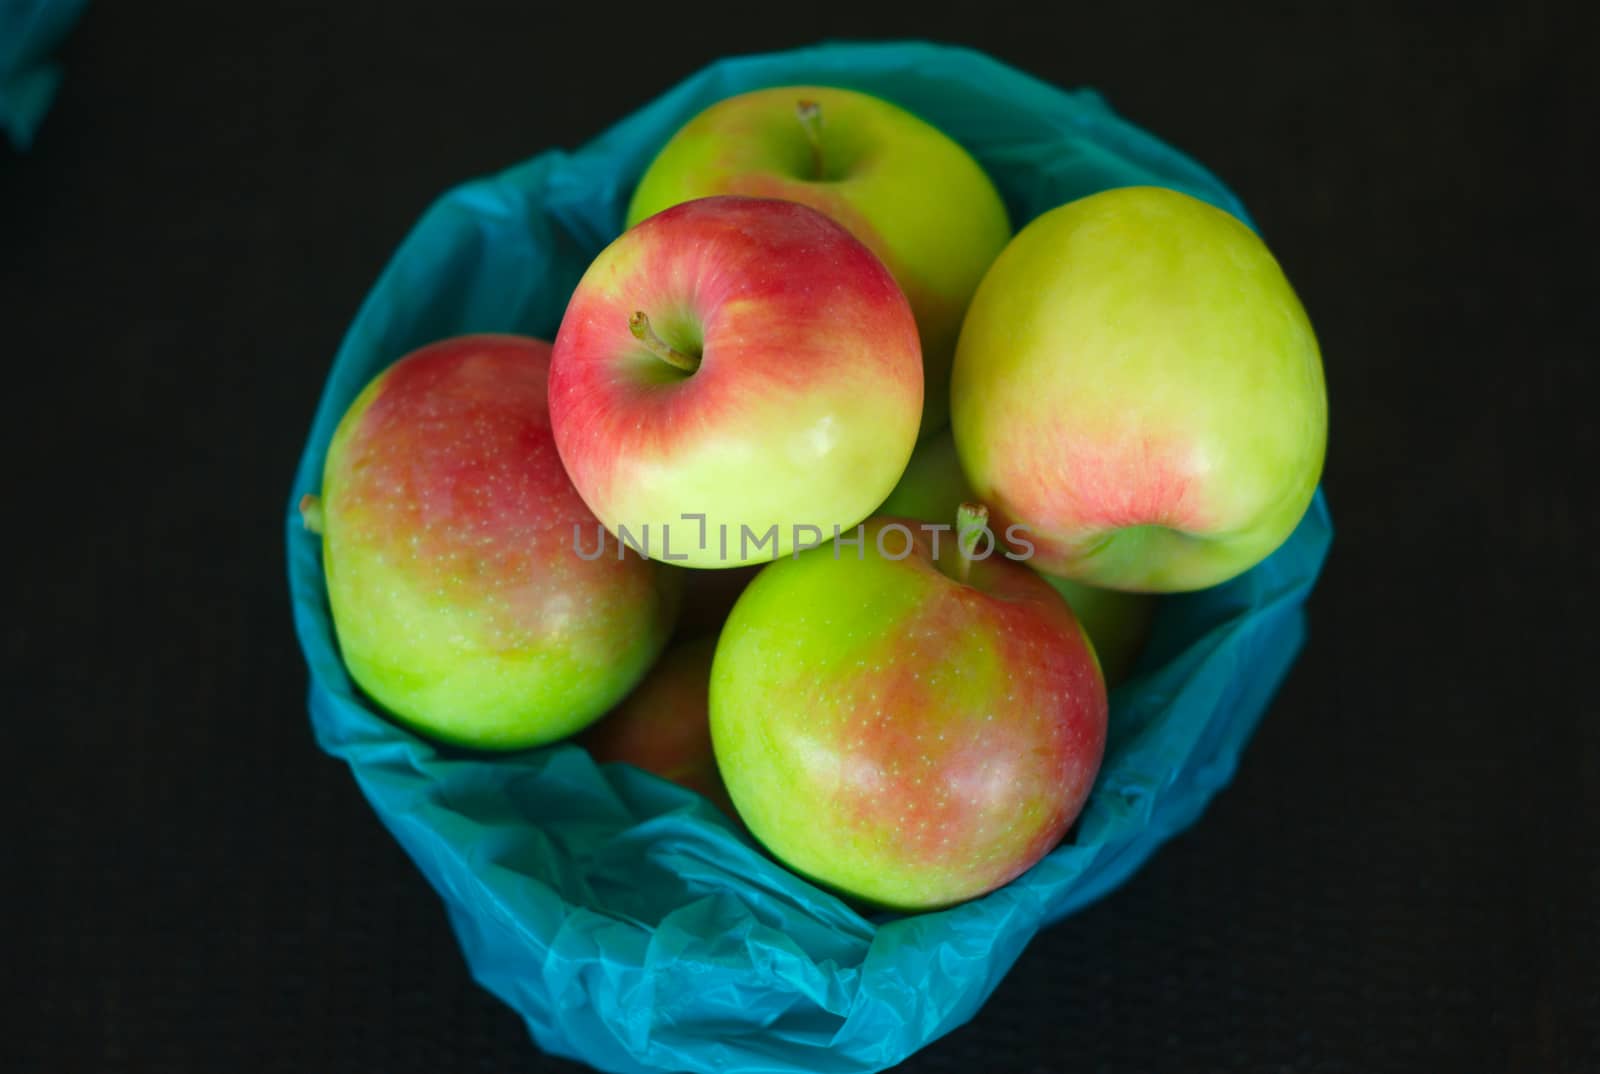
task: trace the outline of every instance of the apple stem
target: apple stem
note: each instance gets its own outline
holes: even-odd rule
[[[988,510],[984,505],[967,502],[958,507],[956,527],[958,552],[957,580],[963,583],[968,582],[976,547],[987,526]]]
[[[821,180],[824,176],[823,158],[821,138],[821,128],[822,120],[820,104],[812,100],[799,100],[796,106],[796,115],[808,139],[811,148],[814,179]]]
[[[642,311],[635,311],[629,319],[629,329],[634,338],[643,344],[656,357],[677,369],[690,373],[696,372],[700,358],[682,353],[660,338],[651,326],[648,316]]]
[[[323,531],[323,514],[320,500],[316,495],[307,493],[301,497],[298,506],[304,528],[313,534],[321,535]]]

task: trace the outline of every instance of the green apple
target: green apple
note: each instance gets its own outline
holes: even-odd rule
[[[1156,599],[1146,594],[1103,589],[1046,574],[1044,579],[1066,599],[1091,640],[1109,686],[1122,682],[1132,669],[1148,635]],[[962,471],[953,436],[948,429],[919,445],[895,489],[875,513],[934,523],[954,517],[960,504],[976,498]],[[1010,543],[1018,555],[1026,555],[1030,544],[1025,526]]]
[[[933,532],[879,516],[866,522],[854,547],[841,540],[768,565],[741,595],[719,639],[711,675],[710,720],[716,759],[733,801],[748,828],[778,859],[805,876],[871,903],[906,911],[946,906],[991,890],[1023,872],[1059,842],[1085,802],[1104,751],[1107,711],[1106,688],[1088,641],[1066,604],[1036,573],[1001,556],[984,553],[981,509],[964,508],[960,540]]]
[[[1190,591],[1224,582],[1263,560],[1289,536],[1311,502],[1322,468],[1327,432],[1327,403],[1319,348],[1304,309],[1260,237],[1233,216],[1177,191],[1133,186],[1099,193],[1048,212],[1023,228],[988,272],[969,308],[952,376],[953,430],[964,473],[1001,522],[1026,524],[1037,547],[1035,567],[1102,587],[1147,591]]]
[[[724,196],[684,202],[649,218],[617,238],[591,264],[571,297],[555,340],[548,386],[555,443],[574,486],[605,527],[656,559],[702,569],[759,564],[853,527],[868,515],[896,483],[915,446],[923,387],[915,324],[905,296],[878,258],[841,226],[807,206],[776,199]]]
[[[561,469],[545,407],[550,344],[514,336],[476,335],[442,341],[412,352],[373,380],[346,411],[327,453],[321,496],[302,503],[308,524],[321,532],[331,612],[344,661],[357,685],[400,720],[438,739],[477,748],[510,749],[546,744],[583,728],[624,697],[661,653],[672,628],[680,578],[608,540],[595,555],[590,534],[598,525]]]
[[[695,117],[668,142],[645,173],[634,194],[626,217],[630,225],[681,201],[716,194],[742,194],[781,198],[807,204],[844,225],[886,264],[910,300],[920,334],[926,377],[923,436],[947,425],[949,371],[963,314],[980,278],[1011,236],[1007,212],[992,182],[966,150],[927,122],[882,99],[850,90],[813,86],[783,86],[743,94],[718,102]]]

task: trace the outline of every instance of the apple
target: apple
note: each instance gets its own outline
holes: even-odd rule
[[[1067,604],[1031,569],[984,550],[981,509],[965,507],[960,524],[962,539],[878,516],[864,524],[857,547],[838,541],[767,566],[739,599],[718,641],[710,683],[710,719],[715,756],[737,811],[752,833],[789,868],[846,894],[892,909],[917,910],[946,906],[982,894],[1021,874],[1060,841],[1085,801],[1104,752],[1108,696],[1091,648]]]
[[[686,201],[626,231],[597,257],[575,289],[555,339],[549,382],[551,420],[560,457],[585,503],[617,538],[661,561],[706,568],[765,562],[854,526],[882,500],[902,473],[915,442],[923,391],[916,328],[905,297],[878,258],[841,227],[814,210],[790,201],[729,196]]]
[[[1264,242],[1233,216],[1177,191],[1134,186],[1095,194],[1050,211],[1023,228],[987,273],[966,316],[952,377],[953,431],[963,470],[998,521],[1028,525],[1038,569],[1102,587],[1159,592],[1201,589],[1231,579],[1265,558],[1289,536],[1312,500],[1324,460],[1328,408],[1319,348],[1303,308]]]
[[[1146,594],[1103,589],[1046,574],[1045,579],[1068,603],[1090,638],[1108,684],[1115,687],[1129,675],[1148,636],[1156,598]],[[953,436],[946,430],[918,446],[899,483],[875,513],[934,523],[954,516],[960,504],[976,498],[962,471]],[[1025,556],[1031,543],[1025,529],[1017,532],[1021,540],[1002,544]]]
[[[302,501],[308,525],[321,532],[331,613],[345,664],[363,691],[403,722],[440,740],[476,748],[511,749],[540,745],[567,736],[602,715],[628,693],[661,653],[673,626],[679,578],[610,541],[598,556],[588,536],[575,548],[575,532],[590,533],[596,522],[566,477],[555,448],[545,402],[550,344],[510,335],[472,335],[427,345],[396,362],[365,388],[343,416],[326,457],[321,496]]]
[[[920,334],[926,375],[923,436],[947,425],[949,373],[963,314],[978,283],[1012,234],[1007,212],[994,184],[964,148],[930,124],[882,99],[846,89],[811,86],[784,86],[742,94],[714,104],[687,123],[660,151],[635,190],[626,218],[630,225],[682,201],[714,194],[742,194],[782,198],[810,205],[846,227],[884,261],[910,300]]]
[[[730,817],[735,815],[717,768],[712,748],[707,707],[708,687],[716,638],[703,637],[674,645],[616,710],[585,731],[579,739],[598,763],[628,763],[700,793]]]

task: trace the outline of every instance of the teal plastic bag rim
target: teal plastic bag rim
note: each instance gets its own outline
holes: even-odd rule
[[[542,1047],[616,1069],[748,1069],[817,1069],[819,1038],[780,1057],[759,1026],[740,1027],[744,1048],[708,1040],[704,1055],[682,1045],[664,1052],[621,1031],[613,1042],[574,1038],[533,1003],[518,982],[502,979],[475,957],[469,938],[492,916],[532,949],[550,950],[550,941],[522,917],[524,907],[441,834],[399,811],[371,769],[374,752],[419,770],[427,763],[453,764],[447,751],[421,740],[368,707],[344,673],[328,618],[317,543],[302,527],[296,508],[301,495],[319,488],[322,457],[340,416],[365,379],[339,375],[359,365],[357,345],[382,334],[387,295],[418,266],[412,263],[426,236],[500,211],[502,189],[538,183],[542,195],[571,195],[587,161],[612,160],[619,146],[632,145],[633,180],[648,158],[637,149],[643,130],[673,129],[702,106],[714,85],[747,87],[813,80],[871,90],[870,80],[795,77],[794,71],[957,66],[983,79],[997,97],[1035,98],[1059,105],[1057,120],[1080,137],[1112,139],[1126,158],[1250,222],[1236,198],[1203,167],[1113,114],[1092,91],[1064,92],[970,50],[920,43],[822,45],[787,53],[735,58],[712,65],[572,153],[545,153],[490,177],[457,186],[434,203],[401,245],[360,309],[336,356],[291,490],[286,532],[296,628],[311,671],[310,706],[322,749],[348,762],[369,800],[444,897],[477,978],[524,1014]],[[1216,740],[1183,760],[1200,758],[1181,802],[1168,792],[1176,781],[1110,779],[1095,789],[1097,816],[1131,825],[1131,837],[1097,846],[1095,861],[1069,861],[1080,846],[1066,843],[1023,877],[983,899],[935,914],[859,922],[870,938],[858,972],[815,987],[837,989],[818,1004],[843,1017],[825,1052],[827,1069],[868,1070],[890,1065],[971,1015],[1038,927],[1080,908],[1122,882],[1167,838],[1190,823],[1233,772],[1237,758],[1304,636],[1303,604],[1332,538],[1326,505],[1321,493],[1285,549],[1232,585],[1250,594],[1242,610],[1183,640],[1182,657],[1200,661],[1250,632],[1270,628],[1278,638],[1270,667],[1263,659],[1251,703],[1203,729]],[[884,932],[898,928],[896,944],[926,939],[928,930],[979,915],[1003,922],[980,975],[953,1001],[914,1011],[920,1023],[897,1035],[878,1053],[850,1041],[894,1003],[862,997],[870,984],[868,963]],[[656,797],[692,821],[737,838],[706,802],[623,765],[597,771],[580,749],[561,745],[536,752],[552,766],[569,765],[601,774],[622,798]],[[601,915],[546,888],[560,905],[561,928],[621,927],[650,932],[644,923]],[[581,215],[567,222],[571,234],[597,250],[621,228],[619,212],[611,223]],[[1113,696],[1114,713],[1149,701],[1140,695],[1154,680],[1143,672]],[[468,877],[481,885],[470,899],[440,878]],[[855,929],[848,908],[838,905],[840,928]],[[1062,869],[1088,878],[1061,889]],[[489,910],[473,902],[489,896]]]

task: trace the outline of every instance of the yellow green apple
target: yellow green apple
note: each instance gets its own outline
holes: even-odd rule
[[[738,95],[714,104],[688,122],[661,150],[637,186],[626,217],[630,225],[681,201],[716,194],[739,194],[781,198],[808,204],[845,226],[886,264],[910,300],[920,334],[926,377],[924,436],[947,425],[949,371],[964,311],[983,274],[1010,237],[1009,216],[991,180],[964,148],[929,123],[884,99],[847,89],[815,86],[781,86]]]
[[[1040,570],[1102,587],[1157,592],[1195,590],[1227,581],[1264,559],[1289,536],[1310,504],[1321,472],[1327,435],[1327,402],[1319,347],[1301,303],[1265,243],[1238,218],[1182,193],[1152,186],[1105,191],[1047,212],[1020,231],[984,277],[964,322],[952,378],[953,432],[963,471],[999,521],[1027,524]]]

